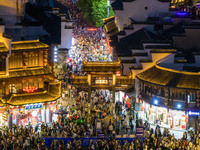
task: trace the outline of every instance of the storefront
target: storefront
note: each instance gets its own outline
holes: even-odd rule
[[[52,118],[53,110],[54,112],[57,108],[57,102],[48,102],[46,103],[39,103],[26,105],[18,106],[13,106],[12,108],[11,117],[12,125],[14,124],[18,126],[20,125],[24,125],[23,126],[30,124],[29,123],[34,126],[38,123],[42,123],[42,122],[46,123],[50,123],[52,122]]]
[[[198,131],[200,131],[200,112],[198,111],[188,111],[188,128],[189,130],[193,130],[197,132]]]
[[[151,105],[145,102],[144,101],[141,107],[141,111],[138,111],[138,118],[140,119],[144,119],[142,120],[147,121],[152,124],[157,124],[164,127],[169,128],[182,129],[186,129],[187,117],[185,113],[185,111],[177,110],[168,109],[164,107],[154,106],[156,105]]]

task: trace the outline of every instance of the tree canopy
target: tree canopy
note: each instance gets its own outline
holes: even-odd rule
[[[80,8],[81,8],[84,13],[84,15],[88,22],[95,25],[97,27],[101,27],[99,26],[103,25],[103,21],[102,20],[103,18],[107,18],[107,0],[79,0],[78,4]],[[114,14],[112,7],[110,5],[109,10],[109,16],[113,16]]]

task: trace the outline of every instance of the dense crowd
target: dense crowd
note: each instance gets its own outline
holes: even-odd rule
[[[68,7],[72,18],[74,21],[74,27],[72,35],[73,43],[71,50],[70,48],[69,57],[67,63],[69,70],[76,74],[77,73],[81,74],[82,65],[84,60],[87,61],[110,61],[112,60],[112,56],[107,45],[106,41],[106,37],[103,33],[101,28],[97,28],[90,25],[87,22],[84,18],[83,13],[79,8],[77,4],[70,0],[64,2]]]
[[[64,107],[59,108],[68,113],[58,115],[58,120],[48,125],[44,123],[40,125],[38,124],[34,127],[30,124],[26,126],[16,126],[15,124],[10,128],[4,127],[0,132],[0,150],[28,150],[32,148],[40,150],[48,149],[57,150],[87,149],[96,150],[176,150],[200,150],[200,133],[198,134],[193,133],[188,137],[188,133],[184,133],[182,139],[176,139],[174,135],[166,128],[163,133],[158,125],[154,131],[148,122],[143,123],[142,119],[137,121],[136,126],[144,127],[144,138],[139,137],[133,138],[129,141],[121,138],[116,139],[117,136],[121,135],[134,135],[134,129],[133,120],[127,116],[126,113],[119,113],[119,115],[115,115],[113,110],[115,110],[109,91],[103,90],[96,90],[91,92],[91,100],[88,102],[88,93],[84,91],[80,92],[73,105],[68,105]],[[67,60],[67,72],[65,80],[70,86],[70,78],[73,73],[79,75],[87,75],[82,70],[82,66],[84,59],[87,61],[112,61],[112,56],[107,45],[106,38],[101,29],[90,26],[84,19],[83,14],[74,0],[62,0],[63,3],[68,6],[71,16],[74,21],[74,26],[73,35],[74,43]],[[56,137],[73,138],[73,141],[66,142],[61,140],[53,140],[48,148],[45,145],[45,141],[41,139],[46,137]],[[99,139],[95,139],[90,141],[89,147],[83,147],[82,138],[89,137],[96,137],[99,132],[104,133],[106,137]],[[122,110],[127,111],[127,109],[124,102],[117,107],[120,112],[122,112]],[[72,93],[68,93],[70,97],[75,97],[74,94],[75,89],[72,86]]]
[[[37,125],[33,128],[30,124],[26,127],[20,126],[18,127],[14,125],[11,129],[4,127],[0,133],[0,149],[3,150],[22,150],[20,149],[27,150],[33,148],[40,150],[47,148],[45,145],[45,141],[40,139],[43,137],[49,136],[56,137],[63,137],[67,138],[71,137],[74,140],[66,142],[59,140],[53,140],[48,148],[53,150],[57,149],[61,150],[82,149],[93,149],[98,150],[102,149],[107,150],[151,150],[200,150],[200,134],[191,133],[189,141],[188,136],[186,132],[182,135],[184,136],[180,139],[176,139],[173,134],[170,134],[169,130],[166,128],[162,134],[159,126],[157,126],[155,130],[149,128],[149,125],[146,121],[144,124],[140,121],[140,127],[142,123],[145,129],[145,133],[144,138],[133,138],[130,140],[120,138],[116,139],[116,136],[112,134],[108,135],[104,138],[90,140],[89,147],[83,147],[82,139],[79,137],[87,137],[86,133],[81,131],[88,130],[85,124],[80,122],[76,122],[77,119],[75,115],[70,121],[52,123],[50,127],[42,123],[40,127]]]

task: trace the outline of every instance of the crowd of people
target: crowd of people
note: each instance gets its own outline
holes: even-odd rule
[[[200,134],[192,133],[189,138],[187,133],[184,133],[182,139],[176,139],[174,135],[167,129],[161,132],[161,128],[157,125],[155,129],[151,128],[150,124],[141,120],[137,121],[135,126],[139,126],[144,128],[144,137],[135,137],[133,120],[123,113],[115,115],[114,111],[116,107],[119,112],[126,111],[125,102],[117,107],[112,104],[112,98],[111,93],[107,90],[94,90],[91,94],[91,100],[88,102],[88,93],[83,91],[80,92],[74,104],[65,106],[65,107],[61,105],[60,108],[68,114],[59,114],[57,122],[53,122],[49,125],[44,123],[38,124],[34,127],[30,124],[26,126],[17,126],[14,124],[12,128],[3,127],[0,133],[0,150],[28,150],[32,148],[40,150],[48,149],[57,150],[87,149],[96,150],[155,150],[200,150]],[[106,37],[101,29],[90,26],[84,18],[83,13],[79,8],[75,0],[62,0],[63,4],[68,6],[71,16],[74,21],[73,38],[73,46],[69,53],[69,57],[66,61],[67,69],[64,80],[72,89],[69,93],[69,97],[74,97],[76,89],[70,85],[70,80],[73,73],[77,75],[87,75],[82,70],[83,61],[112,61],[112,55],[106,41]],[[50,137],[55,138],[73,138],[73,140],[66,142],[63,140],[52,140],[50,147],[46,147],[45,140],[42,139]],[[106,136],[90,140],[89,146],[83,146],[82,138],[97,137],[98,133],[102,133]],[[130,140],[120,138],[124,135],[128,136],[132,134],[134,138]],[[127,124],[127,119],[130,122]],[[63,85],[64,88],[67,85]]]
[[[82,66],[84,60],[87,61],[112,61],[112,54],[107,46],[106,40],[106,36],[103,33],[101,28],[97,28],[90,25],[87,22],[84,18],[83,12],[79,9],[78,4],[73,2],[75,1],[68,0],[63,2],[68,6],[71,16],[74,21],[73,27],[74,25],[74,27],[72,35],[72,47],[69,52],[69,57],[67,61],[67,63],[69,70],[76,74],[78,73],[81,74]]]
[[[19,150],[24,149],[22,150],[36,149],[41,150],[50,149],[54,150],[58,149],[61,150],[84,149],[101,150],[99,149],[110,150],[170,150],[200,150],[200,133],[198,134],[192,133],[189,140],[186,131],[183,135],[182,139],[176,139],[174,134],[170,134],[169,130],[166,128],[162,134],[159,126],[157,126],[155,130],[149,128],[149,124],[145,122],[143,125],[145,129],[145,134],[143,138],[138,137],[129,139],[118,138],[117,139],[115,135],[111,134],[103,138],[99,138],[90,140],[90,143],[85,146],[82,142],[82,137],[87,137],[86,132],[90,131],[90,125],[88,128],[86,123],[80,121],[76,122],[76,120],[81,119],[77,115],[73,115],[73,117],[60,123],[56,122],[55,124],[54,122],[49,126],[43,123],[39,126],[37,125],[33,128],[30,123],[28,126],[20,126],[18,127],[14,125],[10,129],[6,127],[1,130],[0,135],[0,150]],[[73,140],[67,142],[59,140],[54,139],[51,143],[50,147],[46,147],[45,140],[41,139],[43,137],[58,137],[73,138]]]

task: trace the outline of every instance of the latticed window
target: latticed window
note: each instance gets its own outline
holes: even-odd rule
[[[10,56],[9,61],[9,68],[11,69],[18,68],[22,68],[23,66],[22,60],[23,62],[22,58],[22,54],[20,53],[14,53]]]
[[[38,66],[38,52],[36,51],[37,52],[32,52],[28,53],[28,67],[33,67]]]

